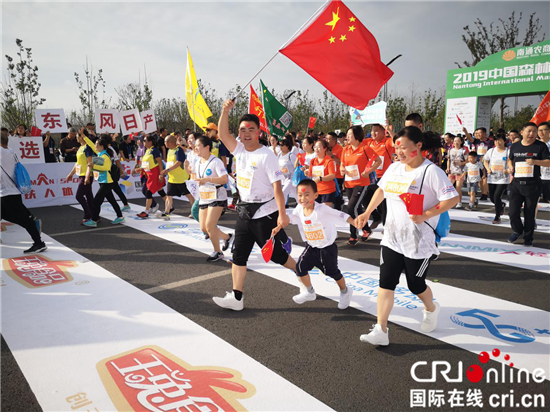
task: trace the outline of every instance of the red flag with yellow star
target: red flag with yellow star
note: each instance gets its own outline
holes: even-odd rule
[[[259,98],[251,84],[251,92],[249,104],[249,113],[254,114],[258,116],[260,120],[260,129],[265,132],[269,134],[269,129],[268,129],[264,111],[262,103]]]
[[[382,87],[391,77],[393,73],[388,67],[381,62],[379,49],[376,39],[345,5],[340,0],[333,0],[300,32],[284,47],[278,51],[293,61],[318,81],[342,102],[354,108],[361,109],[365,108],[370,100],[376,97]]]

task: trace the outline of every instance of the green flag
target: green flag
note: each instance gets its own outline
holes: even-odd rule
[[[279,138],[283,138],[288,131],[292,126],[292,116],[284,106],[278,101],[275,98],[269,91],[265,85],[260,79],[260,87],[262,94],[262,101],[264,108],[266,120],[270,130],[270,134]]]

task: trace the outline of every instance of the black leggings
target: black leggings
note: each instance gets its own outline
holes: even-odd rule
[[[492,203],[495,204],[495,217],[499,219],[502,214],[502,197],[508,185],[506,184],[489,184],[489,196]]]
[[[146,176],[142,176],[141,179],[142,188],[141,190],[143,195],[146,196],[147,190],[148,192],[147,185],[147,178]],[[157,204],[154,198],[152,199],[153,201],[151,207],[155,208]]]
[[[7,221],[18,225],[24,228],[29,234],[36,245],[42,242],[34,217],[22,202],[22,196],[14,193],[14,195],[1,196],[1,206],[0,211],[3,219]]]
[[[100,186],[95,196],[94,201],[94,210],[92,220],[96,222],[98,221],[101,209],[101,206],[105,198],[106,198],[113,208],[118,217],[123,217],[121,210],[119,206],[115,200],[112,190],[113,186],[117,183],[100,183],[99,186]]]
[[[153,193],[149,190],[147,190],[145,194],[147,200],[148,199],[153,199]],[[167,195],[163,189],[158,190],[156,193],[163,198]]]
[[[112,189],[115,194],[117,194],[117,195],[124,205],[127,205],[128,203],[127,199],[122,191],[122,190],[118,182],[117,180],[117,182],[113,182],[113,186]]]
[[[84,219],[88,219],[92,218],[94,207],[93,195],[92,188],[92,183],[93,179],[90,178],[90,184],[84,184],[85,180],[85,176],[79,176],[79,185],[77,189],[76,195],[76,199],[82,207],[84,212]]]
[[[373,212],[372,215],[373,221],[382,221],[383,224],[385,224],[387,212],[386,201],[385,198]],[[368,186],[367,191],[365,202],[367,208],[379,186],[376,184],[372,184]]]
[[[368,187],[358,186],[352,188],[346,188],[346,194],[348,198],[347,213],[354,219],[358,216],[359,212],[360,206],[364,204],[366,197]],[[357,238],[357,231],[356,226],[350,225],[350,238]],[[368,224],[366,227],[368,231]]]

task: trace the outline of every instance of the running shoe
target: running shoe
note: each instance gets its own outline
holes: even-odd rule
[[[222,251],[226,251],[229,248],[232,237],[233,239],[233,234],[230,233],[228,239],[224,241],[222,248]]]
[[[293,241],[290,235],[285,243],[282,243],[283,248],[290,256],[292,249],[292,245]]]
[[[159,209],[159,205],[158,204],[156,205],[155,206],[151,208],[151,213],[155,214]]]
[[[120,224],[124,222],[125,222],[125,218],[123,217],[117,217],[116,219],[111,222],[111,224],[116,225],[116,224]]]
[[[488,198],[486,194],[482,194],[480,200],[484,201],[488,200]]]
[[[496,217],[495,218],[492,222],[492,224],[499,224],[501,223],[501,219]]]
[[[42,232],[42,223],[41,219],[34,218],[35,220],[36,227],[40,235]]]
[[[434,302],[435,308],[433,312],[430,312],[424,309],[423,312],[423,320],[420,328],[422,332],[429,333],[435,330],[437,326],[437,318],[441,308],[438,302]]]
[[[131,208],[128,204],[127,206],[124,206],[121,210],[122,212],[126,212],[131,210]]]
[[[474,203],[474,207],[475,207],[477,208],[479,203],[479,199],[478,201],[477,197]],[[481,200],[483,200],[482,198]],[[485,200],[487,200],[486,198]]]
[[[139,218],[143,219],[147,219],[149,216],[149,215],[146,211],[142,212],[136,215]]]
[[[169,221],[170,219],[170,214],[165,212],[166,213],[162,213],[160,217],[161,218],[166,221]]]
[[[381,325],[377,324],[370,329],[369,334],[364,334],[360,336],[360,341],[364,343],[369,343],[373,345],[384,346],[389,346],[389,328],[387,328],[387,332],[383,332]]]
[[[347,243],[347,245],[354,246],[358,243],[358,239],[356,238],[350,238]]]
[[[205,240],[211,239],[210,238],[210,237],[206,232],[205,234]]]
[[[523,246],[526,247],[533,247],[533,241],[531,240],[524,240]]]
[[[97,223],[91,219],[87,221],[86,221],[83,225],[87,227],[97,227]]]
[[[175,210],[175,209],[173,206],[168,213],[169,214],[173,213]]]
[[[457,209],[461,209],[463,206],[461,202],[460,202],[454,207]]]
[[[214,262],[220,260],[224,258],[224,254],[222,252],[218,252],[214,251],[207,259],[207,262]]]
[[[46,250],[47,248],[46,244],[43,242],[39,243],[35,243],[28,249],[23,252],[25,253],[38,253]]]
[[[374,231],[382,222],[382,220],[374,220],[370,226],[371,231]]]
[[[507,242],[510,243],[514,244],[515,243],[522,237],[522,234],[520,234],[513,232],[508,239]]]
[[[502,214],[506,214],[504,213],[505,211],[506,205],[503,201],[501,204],[502,212]]]
[[[293,296],[293,301],[298,304],[302,304],[308,301],[312,301],[316,299],[316,295],[315,292],[310,293],[307,289],[297,295]]]
[[[234,211],[235,209],[235,205],[232,204],[228,206],[227,209],[232,210]]]
[[[236,299],[233,292],[226,292],[226,294],[223,298],[219,297],[212,297],[213,301],[219,306],[223,308],[230,309],[235,311],[239,311],[243,310],[244,306],[244,296],[240,301]]]
[[[366,242],[369,238],[371,234],[368,230],[363,230],[363,234],[361,238],[362,243],[363,242]]]
[[[466,209],[464,210],[468,211],[472,211],[474,207],[472,204],[470,204],[464,208]]]
[[[90,220],[91,219],[83,219],[80,224],[81,225],[83,226],[85,223],[86,222]]]
[[[338,307],[339,308],[337,309],[344,310],[348,307],[349,307],[353,293],[353,289],[347,285],[347,289],[346,293],[340,293]]]

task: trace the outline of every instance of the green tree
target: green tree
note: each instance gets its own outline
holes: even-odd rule
[[[139,80],[137,83],[129,83],[114,89],[118,97],[117,106],[119,110],[130,110],[136,108],[140,111],[148,110],[152,108],[153,98],[153,92],[147,80],[147,75],[145,75],[143,86]]]
[[[16,44],[18,48],[17,59],[6,54],[8,76],[7,80],[1,84],[1,93],[0,104],[2,123],[7,128],[14,129],[18,124],[22,123],[30,127],[34,122],[34,112],[37,107],[44,103],[46,99],[39,97],[39,93],[41,85],[38,81],[38,67],[34,64],[32,56],[32,49],[23,47],[23,41],[20,39],[16,39]]]
[[[445,103],[444,94],[437,95],[439,94],[429,89],[425,93],[425,94],[422,100],[422,105],[420,113],[423,118],[425,129],[439,132],[443,131],[444,125],[440,123],[443,118],[444,117],[440,115],[445,112]]]
[[[89,65],[87,57],[84,69],[84,78],[82,81],[78,72],[73,73],[79,90],[79,97],[82,107],[82,111],[83,123],[93,122],[95,108],[107,108],[108,106],[105,96],[105,81],[103,77],[103,71],[101,68],[94,74],[93,66]],[[101,91],[101,97],[98,95]]]
[[[387,111],[386,111],[389,124],[391,124],[395,131],[399,130],[403,127],[405,118],[407,114],[407,105],[404,98],[402,96],[398,96],[394,97],[392,95],[388,98],[387,107]]]

